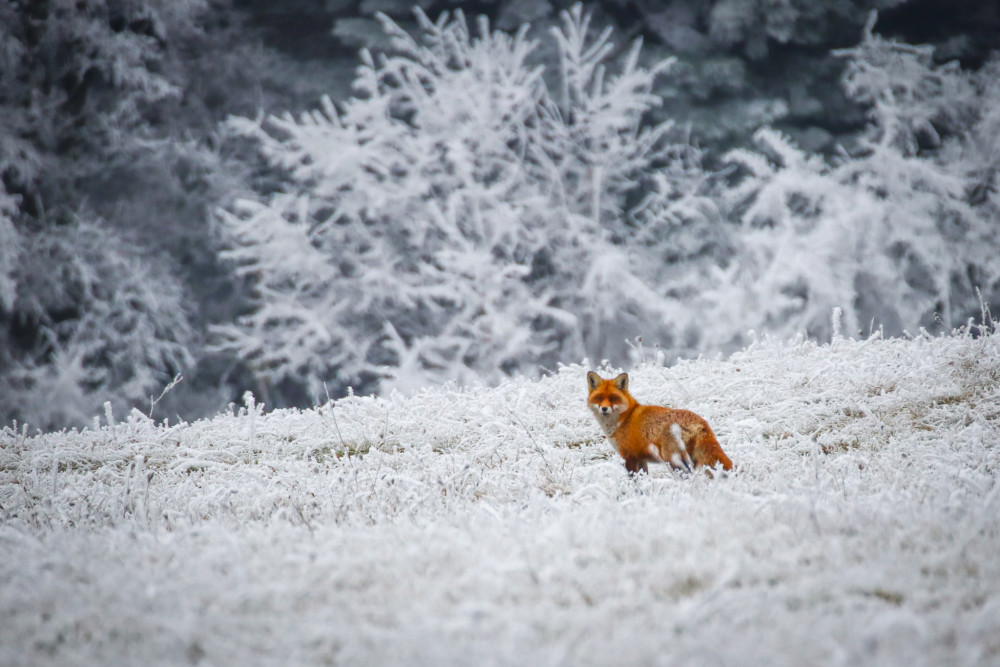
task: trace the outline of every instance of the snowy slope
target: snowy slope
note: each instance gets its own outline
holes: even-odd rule
[[[739,471],[726,479],[675,475],[661,465],[633,483],[585,407],[585,366],[568,366],[539,381],[513,380],[500,387],[431,388],[413,396],[351,397],[311,410],[265,412],[252,403],[209,420],[165,426],[138,414],[105,417],[90,430],[33,435],[11,428],[0,433],[0,665],[146,664],[534,664],[891,665],[998,664],[1000,656],[1000,334],[862,341],[838,338],[831,345],[763,340],[730,358],[634,368],[632,390],[639,400],[689,408],[707,417]]]

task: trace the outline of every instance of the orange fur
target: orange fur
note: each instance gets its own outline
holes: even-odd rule
[[[703,418],[691,411],[658,406],[640,405],[628,391],[628,375],[624,373],[613,379],[604,379],[592,371],[587,376],[589,389],[588,404],[608,438],[615,443],[629,473],[634,474],[640,470],[647,472],[647,464],[652,461],[669,463],[673,468],[713,467],[720,463],[725,470],[732,470],[732,462],[723,451],[711,428]]]

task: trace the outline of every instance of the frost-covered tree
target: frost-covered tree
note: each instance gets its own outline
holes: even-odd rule
[[[395,52],[378,58],[363,51],[353,97],[338,107],[326,99],[321,113],[268,119],[263,126],[240,118],[229,123],[239,134],[256,137],[267,160],[287,171],[288,187],[266,198],[239,202],[218,216],[232,246],[225,254],[253,284],[252,310],[234,325],[217,328],[221,347],[250,362],[260,378],[274,384],[290,379],[304,382],[320,397],[327,380],[338,390],[349,384],[371,390],[385,376],[388,386],[411,388],[431,381],[485,379],[585,355],[610,356],[624,348],[624,339],[664,321],[663,247],[629,241],[646,234],[639,215],[629,217],[627,202],[642,172],[677,161],[677,151],[665,138],[669,125],[643,126],[643,113],[658,101],[650,92],[652,81],[666,64],[642,68],[636,42],[619,72],[606,71],[611,32],[593,33],[580,5],[563,13],[561,26],[552,32],[561,59],[558,88],[551,92],[530,58],[534,44],[524,27],[513,36],[491,31],[483,18],[474,37],[460,12],[433,22],[418,11],[421,36],[414,39],[383,15],[381,19]],[[645,208],[668,209],[682,198],[683,183],[654,184]]]
[[[157,394],[191,358],[188,348],[197,341],[187,320],[199,310],[190,304],[193,289],[182,299],[181,279],[210,291],[213,276],[205,277],[205,265],[215,261],[209,242],[208,197],[226,188],[226,173],[217,156],[194,140],[206,110],[199,96],[207,96],[201,66],[223,80],[237,59],[216,57],[206,33],[214,28],[218,42],[232,36],[212,24],[213,11],[225,14],[227,1],[184,0],[165,3],[154,0],[38,0],[0,4],[0,423],[14,419],[38,428],[86,424],[106,400],[119,408],[133,403],[148,409],[150,394]],[[204,125],[213,132],[217,118]]]
[[[180,98],[181,90],[171,76],[170,41],[195,31],[198,18],[208,8],[206,0],[185,0],[173,3],[112,0],[39,0],[25,3],[4,3],[0,8],[0,76],[4,81],[4,94],[0,101],[5,130],[0,136],[0,168],[17,191],[51,199],[73,185],[73,180],[86,174],[96,157],[135,150],[140,130],[155,121],[157,108],[164,100]],[[37,202],[25,200],[33,208]]]
[[[119,236],[144,237],[145,216],[139,215],[116,226],[91,212],[86,195],[102,191],[94,186],[125,162],[131,167],[157,150],[151,128],[162,122],[162,104],[180,98],[181,89],[172,79],[169,41],[191,33],[208,3],[198,0],[170,3],[149,2],[42,0],[0,3],[0,183],[0,421],[18,420],[34,427],[52,428],[85,423],[109,401],[117,408],[144,403],[191,360],[187,348],[192,340],[189,312],[177,281],[162,270],[154,270],[150,253]]]
[[[841,52],[849,61],[844,80],[847,93],[870,108],[870,123],[855,152],[829,164],[800,150],[777,133],[763,129],[757,136],[759,151],[736,150],[728,156],[749,174],[740,185],[725,194],[742,222],[739,257],[717,281],[722,286],[710,299],[726,318],[746,322],[749,327],[783,333],[803,332],[823,338],[830,334],[830,309],[841,307],[849,331],[866,331],[873,325],[893,334],[942,325],[948,329],[979,309],[977,288],[995,296],[1000,269],[996,223],[969,202],[970,182],[966,167],[938,150],[947,137],[962,143],[985,110],[987,125],[992,117],[985,99],[995,83],[977,91],[970,76],[955,65],[934,66],[929,48],[902,44],[873,34],[870,20],[860,46]]]

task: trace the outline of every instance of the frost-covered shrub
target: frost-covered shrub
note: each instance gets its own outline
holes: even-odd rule
[[[76,225],[30,233],[22,239],[22,248],[13,275],[15,297],[11,308],[2,309],[0,353],[0,415],[5,422],[14,419],[45,429],[88,422],[108,400],[121,414],[128,405],[144,404],[190,362],[188,347],[191,337],[184,298],[175,281],[141,262],[126,243],[108,233],[100,224],[80,219]]]
[[[217,329],[221,346],[249,362],[261,379],[274,384],[292,378],[322,397],[325,380],[337,390],[350,383],[371,390],[379,378],[389,376],[391,386],[412,387],[432,381],[483,379],[583,355],[609,356],[624,346],[623,339],[664,323],[663,246],[647,242],[644,220],[650,210],[666,211],[682,200],[682,183],[653,183],[642,214],[625,215],[626,201],[643,171],[678,160],[665,138],[668,124],[644,128],[641,115],[658,100],[650,94],[652,80],[665,64],[649,69],[639,66],[637,43],[616,75],[604,71],[611,47],[609,30],[591,38],[588,19],[578,5],[562,15],[562,27],[552,32],[560,54],[559,90],[551,92],[529,59],[534,45],[523,29],[512,36],[490,30],[483,18],[474,37],[460,13],[432,22],[418,11],[422,37],[415,40],[383,16],[381,20],[395,48],[394,54],[376,59],[364,51],[355,84],[357,95],[338,107],[326,99],[322,110],[299,118],[270,118],[264,126],[239,118],[229,125],[242,134],[256,137],[271,164],[286,171],[290,186],[260,201],[242,201],[218,215],[232,246],[224,253],[250,280],[255,293],[251,311],[234,325]]]
[[[744,168],[748,176],[725,196],[742,222],[739,257],[719,278],[720,289],[710,299],[725,319],[745,322],[748,327],[786,334],[804,332],[823,338],[830,334],[830,309],[841,307],[849,331],[882,326],[891,334],[939,326],[950,328],[980,309],[976,289],[995,287],[1000,271],[996,224],[970,203],[967,166],[937,150],[948,136],[960,142],[985,105],[968,75],[953,65],[933,66],[930,49],[897,43],[872,34],[870,21],[861,45],[841,53],[851,59],[845,75],[845,89],[855,100],[870,105],[870,123],[855,152],[831,164],[802,152],[777,133],[764,129],[757,134],[759,151],[736,150],[727,157]]]
[[[1000,271],[996,266],[996,249],[1000,242],[1000,141],[1000,55],[995,57],[971,77],[975,103],[971,109],[973,118],[971,130],[944,140],[938,158],[942,163],[956,166],[961,169],[965,179],[967,200],[982,221],[978,232],[985,242],[967,248],[964,254],[969,265],[969,279],[957,283],[955,288],[964,290],[963,301],[970,302],[969,288],[973,285],[979,288],[987,302],[996,305],[1000,300]]]

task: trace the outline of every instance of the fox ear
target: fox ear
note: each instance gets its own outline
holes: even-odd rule
[[[596,389],[602,381],[602,379],[596,372],[590,371],[587,375],[587,379],[590,390]]]
[[[627,373],[622,373],[613,380],[614,386],[621,391],[628,391],[628,385],[629,379]]]

